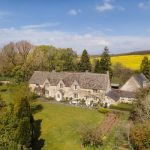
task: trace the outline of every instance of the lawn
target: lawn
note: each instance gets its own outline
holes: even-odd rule
[[[121,103],[117,105],[111,105],[110,108],[113,109],[125,111],[132,111],[134,107],[134,105],[132,104],[125,103]]]
[[[37,101],[39,102],[36,102],[37,105],[41,105],[43,108],[38,112],[34,114],[34,117],[37,122],[40,122],[41,126],[41,133],[39,143],[38,142],[34,145],[36,145],[33,149],[38,150],[39,145],[41,145],[42,149],[43,150],[82,150],[91,149],[89,148],[83,148],[82,143],[81,145],[79,130],[81,126],[81,125],[85,124],[94,127],[101,123],[101,122],[104,117],[104,115],[95,110],[89,110],[91,109],[73,107],[60,104],[53,104],[41,102]]]
[[[150,61],[150,54],[146,55],[129,55],[119,56],[115,56],[111,57],[111,60],[113,65],[119,62],[120,63],[124,66],[133,70],[139,70],[140,69],[140,65],[142,60],[144,56],[147,56],[149,59]],[[91,62],[95,61],[94,60],[93,56],[92,58],[91,56]],[[100,57],[96,57],[99,58],[100,60]]]

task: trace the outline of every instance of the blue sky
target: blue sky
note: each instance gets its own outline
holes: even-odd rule
[[[103,50],[104,46],[108,46],[111,53],[116,53],[127,52],[137,50],[141,50],[150,49],[150,0],[0,0],[0,47],[7,43],[11,41],[27,40],[36,45],[42,44],[46,44],[53,45],[57,47],[70,47],[79,53],[81,53],[83,49],[87,49],[90,54],[99,54]]]

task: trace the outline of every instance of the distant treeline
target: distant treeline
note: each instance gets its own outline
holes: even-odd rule
[[[109,55],[111,56],[118,56],[131,55],[145,55],[150,54],[150,50],[140,50],[142,51],[137,51],[126,53],[112,54]],[[98,57],[102,55],[100,55],[90,55],[93,57]]]

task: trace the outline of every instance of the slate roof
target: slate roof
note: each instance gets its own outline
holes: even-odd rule
[[[110,91],[106,94],[106,95],[116,101],[118,101],[121,97],[124,98],[135,98],[136,96],[137,95],[133,92],[126,91],[116,90],[112,90]]]
[[[118,101],[120,98],[118,94],[113,90],[109,91],[106,95],[107,96],[114,100],[114,101]]]
[[[51,72],[39,71],[35,71],[30,80],[29,81],[30,84],[43,84],[47,78],[52,86],[57,86],[58,82],[62,80],[66,87],[70,87],[73,83],[75,81],[77,81],[80,87],[86,89],[101,89],[105,90],[107,89],[107,85],[110,84],[109,77],[109,75],[107,74],[101,74],[86,72],[79,73],[77,72]]]
[[[142,89],[143,87],[143,83],[145,82],[150,84],[150,81],[141,73],[142,74],[137,74],[133,76],[134,78],[140,86]]]

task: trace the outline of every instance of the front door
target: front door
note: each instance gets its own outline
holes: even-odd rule
[[[62,93],[59,91],[57,91],[55,95],[56,102],[57,101],[61,101],[63,98]]]

